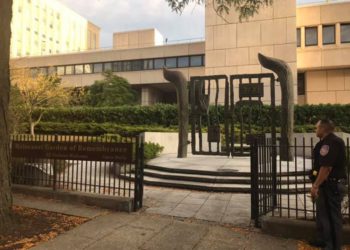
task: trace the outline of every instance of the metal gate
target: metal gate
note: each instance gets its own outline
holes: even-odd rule
[[[274,212],[274,210],[277,204],[277,159],[276,144],[270,139],[255,138],[252,140],[251,155],[251,217],[254,221],[256,227],[260,226],[260,217]]]
[[[190,84],[190,95],[191,111],[190,115],[192,136],[191,140],[192,154],[211,155],[238,156],[248,156],[250,152],[251,137],[265,137],[265,132],[271,133],[272,140],[276,141],[275,79],[274,74],[246,74],[244,75],[233,75],[229,77],[225,75],[220,75],[196,77],[191,77]],[[270,112],[269,116],[270,120],[270,128],[266,131],[263,122],[254,123],[263,119],[262,115],[263,103],[262,99],[265,97],[266,88],[270,95]],[[256,119],[253,119],[253,112]]]

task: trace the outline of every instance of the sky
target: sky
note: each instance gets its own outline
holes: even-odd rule
[[[108,48],[112,46],[112,32],[134,30],[148,28],[157,28],[169,42],[174,42],[183,40],[204,38],[204,7],[196,5],[190,6],[180,15],[171,11],[165,0],[59,0],[63,3],[87,19],[101,28],[101,48]],[[302,4],[323,1],[321,0],[297,0],[298,4]]]

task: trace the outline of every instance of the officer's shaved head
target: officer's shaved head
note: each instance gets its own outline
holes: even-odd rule
[[[323,138],[326,135],[330,133],[334,132],[335,128],[335,124],[329,119],[320,119],[317,124],[316,127],[316,134],[319,138]]]

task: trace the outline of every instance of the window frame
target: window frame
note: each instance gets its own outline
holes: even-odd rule
[[[297,48],[301,48],[302,47],[301,44],[302,46],[301,35],[301,28],[299,28],[301,27],[297,28],[297,35],[296,33],[297,38],[296,36],[297,40],[296,42],[297,44]]]
[[[336,25],[334,24],[329,24],[325,25],[322,25],[322,44],[325,45],[332,45],[336,44]],[[324,34],[324,28],[330,28],[328,27],[333,27],[334,29],[333,35],[334,41],[335,42],[329,42],[325,43],[324,38],[325,37]]]
[[[348,40],[349,41],[343,41],[342,33],[343,35],[342,27],[345,26],[349,26],[349,30],[350,28],[350,23],[341,23],[340,26],[340,40],[342,41],[339,41],[343,44],[347,44],[350,43],[350,36]]]
[[[190,60],[190,66],[188,67],[203,67],[203,59],[204,59],[203,55],[191,55],[189,56]],[[196,58],[194,57],[199,57],[201,61],[199,65],[193,65],[192,60],[192,58]]]
[[[318,46],[319,42],[318,35],[319,29],[318,31],[318,26],[308,26],[310,27],[305,27],[305,46],[307,47]],[[316,44],[308,44],[307,41],[307,30],[311,30],[312,29],[316,29]]]

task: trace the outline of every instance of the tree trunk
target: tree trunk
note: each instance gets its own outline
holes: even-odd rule
[[[35,126],[36,126],[35,122],[30,122],[30,132],[31,136],[35,136]]]
[[[10,60],[10,50],[11,30],[12,8],[12,0],[1,0],[0,5],[0,46],[0,231],[3,231],[10,226],[11,218],[12,198],[11,193],[10,170],[10,144],[9,129],[9,106],[10,84],[9,64]]]
[[[179,130],[178,158],[187,158],[188,140],[188,135],[189,113],[189,107],[188,90],[187,81],[182,73],[178,71],[170,71],[164,68],[163,73],[165,79],[174,84],[176,89],[177,95],[178,108]]]

